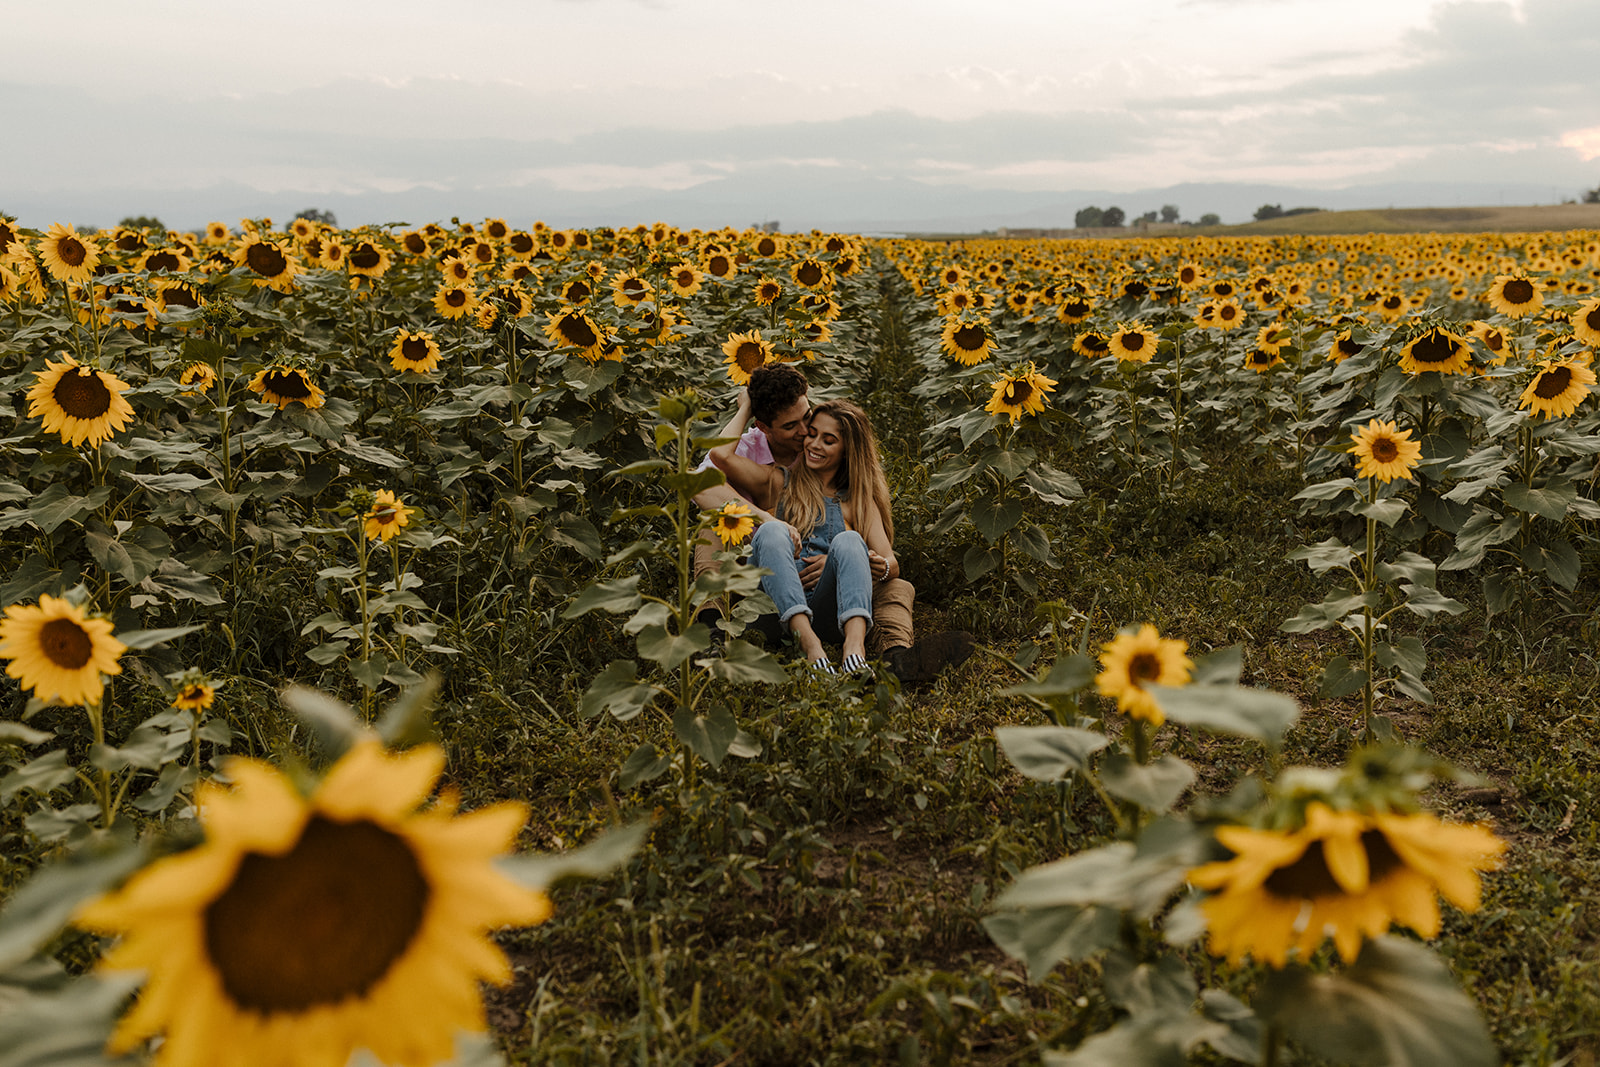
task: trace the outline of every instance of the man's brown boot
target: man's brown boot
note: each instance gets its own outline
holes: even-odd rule
[[[948,631],[916,642],[909,646],[884,649],[883,658],[889,669],[904,685],[931,682],[944,668],[964,662],[973,652],[975,643],[971,634],[960,631]]]

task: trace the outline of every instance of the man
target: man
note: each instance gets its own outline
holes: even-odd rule
[[[735,452],[754,462],[791,467],[798,461],[810,433],[806,417],[809,410],[808,382],[798,369],[788,364],[770,364],[753,371],[747,388],[754,427],[741,435]],[[944,667],[964,661],[973,651],[971,635],[953,630],[918,643],[914,638],[912,616],[915,588],[901,577],[874,582],[872,645],[903,684],[930,682]],[[714,510],[731,501],[743,499],[730,487],[723,484],[701,492],[694,500],[703,509]],[[702,537],[695,551],[695,576],[716,569],[716,539]],[[828,557],[820,555],[804,559],[800,574],[803,587],[809,591],[820,578]],[[722,605],[713,602],[701,610],[699,620],[719,632],[715,624],[722,617]],[[737,417],[724,429],[723,437],[739,432]],[[776,518],[762,511],[746,500],[762,522]],[[711,465],[708,457],[699,469]]]

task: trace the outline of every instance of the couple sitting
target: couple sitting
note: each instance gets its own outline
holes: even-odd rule
[[[777,608],[779,624],[793,635],[807,661],[820,672],[835,673],[822,642],[841,643],[846,673],[865,673],[869,632],[890,670],[905,684],[929,681],[944,667],[965,660],[974,647],[970,634],[950,632],[922,642],[914,642],[911,612],[915,589],[901,578],[893,549],[893,523],[888,488],[871,424],[865,413],[850,401],[834,400],[809,408],[807,379],[793,366],[778,364],[757,368],[740,397],[738,411],[721,435],[738,439],[711,451],[709,460],[725,473],[730,488],[754,505],[763,521],[751,538],[751,563],[772,571],[760,583]],[[710,509],[734,498],[728,487],[718,487],[696,499]],[[709,550],[698,557],[699,569],[715,564]]]

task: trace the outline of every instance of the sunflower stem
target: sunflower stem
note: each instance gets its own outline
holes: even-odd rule
[[[1369,513],[1367,520],[1366,542],[1364,555],[1361,593],[1368,600],[1363,606],[1363,625],[1360,639],[1365,676],[1363,687],[1363,740],[1372,740],[1375,685],[1373,674],[1374,658],[1373,611],[1369,596],[1374,587],[1376,558],[1377,519]],[[1377,496],[1377,477],[1369,477],[1367,499],[1368,504],[1374,503]]]
[[[1260,1062],[1262,1067],[1277,1067],[1280,1062],[1279,1055],[1283,1037],[1281,1029],[1277,1026],[1270,1024],[1263,1029]]]
[[[85,703],[85,711],[90,723],[96,747],[103,747],[105,743],[105,708],[111,694],[111,684],[106,680],[100,703]],[[102,812],[102,824],[105,829],[111,829],[114,816],[114,808],[111,795],[109,771],[104,768],[99,768],[95,792]]]
[[[359,607],[362,620],[361,651],[360,662],[365,665],[370,657],[371,620],[368,608],[368,546],[365,531],[365,517],[357,512],[355,516],[356,529],[355,536],[358,559],[359,580],[358,585]],[[372,709],[372,689],[362,682],[361,708],[364,721],[370,722]]]

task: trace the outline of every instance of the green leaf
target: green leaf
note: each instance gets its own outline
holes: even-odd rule
[[[204,625],[198,624],[186,626],[151,630],[125,631],[114,636],[130,649],[146,649],[161,645],[193,632],[204,629]]]
[[[404,747],[425,742],[432,737],[432,711],[441,683],[441,676],[435,672],[426,676],[421,683],[407,688],[390,705],[376,725],[376,732],[386,745],[392,748]]]
[[[714,767],[719,767],[740,729],[731,712],[725,706],[717,705],[708,713],[697,715],[689,708],[679,708],[672,719],[676,736],[696,754]]]
[[[13,743],[28,746],[40,744],[50,740],[56,735],[52,732],[37,730],[18,722],[0,721],[0,743]]]
[[[995,913],[981,920],[985,929],[1002,951],[1026,964],[1030,983],[1039,984],[1061,960],[1082,961],[1118,943],[1121,923],[1120,911],[1110,907],[1065,905],[1053,907]]]
[[[1292,500],[1327,500],[1336,499],[1345,493],[1358,489],[1358,484],[1354,479],[1346,477],[1314,484],[1307,487],[1294,496]]]
[[[638,589],[642,575],[635,574],[624,578],[589,585],[562,614],[563,619],[571,620],[595,610],[604,610],[614,614],[637,609],[643,601]]]
[[[1214,732],[1257,739],[1275,748],[1280,745],[1285,732],[1299,718],[1300,710],[1293,698],[1281,693],[1234,685],[1190,685],[1180,687],[1148,686],[1147,691],[1152,695],[1167,718],[1175,722],[1205,728]]]
[[[1190,678],[1190,685],[1225,685],[1236,686],[1242,673],[1242,661],[1243,651],[1241,645],[1233,645],[1194,660],[1195,665]]]
[[[1368,602],[1368,596],[1363,594],[1351,595],[1337,590],[1318,604],[1303,606],[1297,615],[1281,624],[1280,629],[1292,633],[1305,633],[1323,629],[1338,623],[1350,613]]]
[[[1093,661],[1086,655],[1077,654],[1064,657],[1054,663],[1046,676],[1042,679],[1001,690],[998,695],[1027,697],[1043,704],[1053,698],[1072,697],[1091,685],[1097,672]]]
[[[5,803],[24,790],[31,790],[42,797],[74,780],[77,772],[68,764],[66,750],[57,749],[38,757],[19,767],[0,779],[0,803]]]
[[[1023,501],[1016,499],[994,502],[980,497],[971,504],[969,515],[976,528],[991,544],[997,541],[1021,520],[1023,513]]]
[[[172,557],[162,560],[155,573],[148,576],[138,586],[148,593],[165,594],[175,600],[190,600],[206,606],[215,606],[223,604],[223,598],[209,579]]]
[[[160,491],[173,491],[191,493],[197,489],[214,483],[215,479],[211,477],[199,477],[188,473],[148,474],[129,473],[128,478],[148,489]]]
[[[1106,790],[1113,795],[1133,802],[1150,811],[1161,812],[1168,811],[1195,780],[1195,773],[1189,764],[1175,756],[1167,755],[1146,764],[1140,764],[1122,753],[1111,753],[1101,762],[1100,777]]]
[[[285,706],[312,729],[329,760],[336,759],[366,734],[365,729],[351,708],[335,698],[318,690],[300,686],[291,686],[282,693],[281,698]]]
[[[1325,541],[1293,551],[1286,557],[1291,561],[1305,561],[1314,573],[1320,574],[1334,568],[1346,566],[1356,558],[1356,552],[1335,538],[1331,537]]]
[[[384,675],[389,669],[389,661],[383,653],[372,652],[367,660],[352,660],[348,662],[349,673],[362,685],[369,690],[376,690],[383,680]]]
[[[627,721],[637,716],[650,702],[657,692],[652,686],[637,682],[637,666],[633,660],[615,660],[593,680],[581,699],[580,710],[583,715],[592,718],[608,710],[617,721]]]
[[[599,560],[605,552],[598,531],[590,521],[580,516],[568,514],[562,516],[549,526],[546,531],[548,538],[553,542],[571,547],[584,557],[593,560]]]
[[[712,676],[734,682],[750,682],[772,684],[780,684],[788,680],[788,676],[781,663],[776,657],[744,641],[728,640],[721,657],[702,661]]]
[[[1564,539],[1558,539],[1550,545],[1530,545],[1523,549],[1523,561],[1531,570],[1544,572],[1558,585],[1569,590],[1575,588],[1580,574],[1581,561],[1575,548]]]
[[[98,486],[82,497],[71,494],[63,483],[58,482],[51,485],[38,495],[26,509],[14,509],[6,513],[6,518],[0,521],[0,528],[7,528],[30,520],[46,533],[52,533],[66,522],[76,522],[98,510],[108,502],[113,491],[110,486]],[[18,516],[14,522],[11,516]]]
[[[1367,675],[1364,668],[1353,667],[1346,656],[1340,655],[1332,658],[1325,666],[1319,688],[1319,697],[1323,699],[1335,699],[1349,695],[1363,689],[1366,683]]]
[[[1506,505],[1524,513],[1535,514],[1553,521],[1560,521],[1578,495],[1576,488],[1570,481],[1551,485],[1542,489],[1534,489],[1522,484],[1512,484],[1505,487],[1501,495]]]
[[[1052,783],[1066,780],[1072,773],[1087,773],[1091,756],[1110,744],[1103,734],[1079,728],[1052,726],[1003,726],[995,729],[995,735],[1003,752],[1021,774],[1036,781]]]
[[[1024,555],[1054,569],[1060,567],[1060,562],[1055,556],[1042,528],[1025,522],[1011,532],[1010,541],[1012,547]],[[1015,570],[1012,576],[1020,580],[1032,578],[1026,570]]]
[[[147,857],[143,848],[128,842],[116,842],[110,846],[68,856],[63,860],[46,864],[11,894],[0,914],[0,972],[16,966],[35,954],[56,938],[80,904],[103,893],[139,868]]]
[[[664,773],[670,768],[672,761],[670,754],[659,753],[653,744],[645,743],[635,749],[624,763],[619,773],[619,787],[625,790],[632,789],[635,785],[652,780]]]
[[[1380,1067],[1495,1067],[1501,1060],[1475,1002],[1459,989],[1446,966],[1427,948],[1405,940],[1387,936],[1367,941],[1356,963],[1340,973],[1316,974],[1299,967],[1268,972],[1254,1002],[1259,1016],[1315,1055],[1349,1065]]]
[[[1402,498],[1395,496],[1358,504],[1352,509],[1355,514],[1373,519],[1391,528],[1405,514],[1410,505]]]
[[[1417,585],[1402,586],[1407,598],[1404,606],[1413,613],[1426,618],[1442,613],[1454,615],[1464,612],[1466,607],[1454,599],[1445,596],[1430,587]]]
[[[1043,502],[1064,507],[1085,494],[1078,480],[1069,474],[1060,471],[1046,463],[1039,463],[1028,468],[1024,473],[1024,483]]]
[[[1434,563],[1426,557],[1413,552],[1402,552],[1393,562],[1378,562],[1376,569],[1377,576],[1384,581],[1394,581],[1402,579],[1416,585],[1432,588],[1436,583],[1436,568]]]
[[[117,1019],[144,977],[121,975],[109,978],[85,977],[72,980],[59,988],[40,991],[19,991],[7,997],[6,1011],[0,1015],[0,1067],[118,1067],[139,1062],[127,1057],[110,1058],[105,1051]]]
[[[623,632],[631,636],[650,628],[664,628],[674,613],[667,605],[656,601],[642,603],[638,609],[623,625]]]
[[[651,626],[642,630],[637,639],[637,648],[640,655],[657,663],[670,670],[677,667],[685,660],[710,646],[710,631],[704,623],[694,622],[682,635],[673,635],[663,626]]]
[[[995,569],[1001,561],[1001,552],[995,548],[987,548],[981,545],[973,545],[966,550],[963,559],[963,570],[967,581],[973,581]]]
[[[594,878],[603,877],[623,868],[644,844],[650,829],[649,820],[642,820],[626,826],[608,831],[582,847],[560,854],[523,854],[499,859],[496,864],[500,871],[522,886],[532,889],[547,889],[568,878]]]
[[[1120,841],[1025,870],[996,900],[997,910],[1027,909],[1068,905],[1100,905],[1146,918],[1155,915],[1184,883],[1189,869],[1210,858],[1210,836],[1186,824],[1176,827],[1164,827],[1159,847],[1148,829],[1138,848],[1131,842]]]

